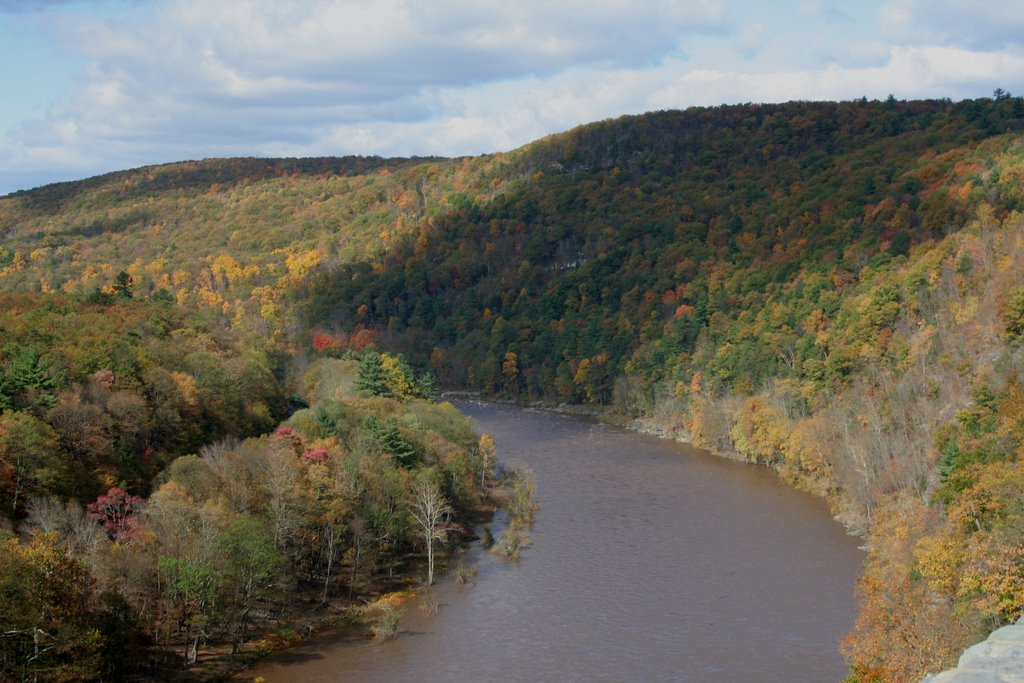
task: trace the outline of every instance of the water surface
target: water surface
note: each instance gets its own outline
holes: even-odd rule
[[[466,402],[458,406],[495,439],[502,460],[525,463],[535,471],[540,507],[532,536],[534,544],[512,565],[476,547],[465,558],[479,567],[476,583],[459,587],[451,576],[442,577],[433,594],[441,607],[435,617],[410,609],[400,637],[388,642],[322,640],[273,657],[251,673],[269,681],[717,681],[838,681],[848,672],[836,647],[854,620],[853,588],[863,557],[856,544],[829,515],[824,502],[786,486],[765,469],[721,459],[682,445],[552,413]]]

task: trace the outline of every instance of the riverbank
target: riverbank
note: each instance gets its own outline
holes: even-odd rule
[[[366,607],[384,596],[409,593],[424,583],[432,568],[419,507],[432,504],[445,521],[443,531],[434,526],[431,536],[435,550],[443,539],[449,548],[458,548],[476,539],[479,527],[490,522],[506,496],[495,476],[492,462],[477,456],[481,441],[468,419],[451,406],[417,399],[351,395],[358,364],[330,359],[330,367],[319,367],[306,394],[316,398],[311,407],[298,410],[268,438],[220,446],[201,457],[190,456],[174,463],[159,490],[149,506],[159,512],[168,494],[186,499],[188,509],[215,510],[222,520],[231,505],[247,505],[251,517],[254,499],[270,510],[253,524],[255,539],[268,528],[279,535],[266,541],[264,553],[251,571],[258,572],[240,618],[242,627],[227,621],[237,615],[225,607],[236,594],[222,595],[221,582],[212,579],[201,620],[192,611],[176,624],[167,619],[156,626],[136,669],[153,680],[221,681],[262,657],[326,632],[362,637],[379,627],[382,615]],[[224,542],[209,561],[212,567],[230,553]],[[437,572],[445,570],[448,553],[438,553]],[[193,629],[183,640],[181,624]],[[173,617],[180,601],[165,610]]]
[[[378,582],[374,589],[349,596],[335,596],[325,603],[321,602],[318,591],[310,590],[285,605],[278,606],[282,611],[274,628],[266,630],[240,646],[236,653],[227,645],[208,648],[199,658],[196,665],[185,671],[178,670],[161,672],[159,679],[195,683],[211,683],[228,680],[239,681],[260,680],[250,670],[265,658],[293,651],[315,651],[317,643],[333,643],[342,642],[365,643],[375,640],[374,628],[379,616],[366,611],[368,605],[388,596],[401,596],[401,601],[406,608],[415,603],[416,609],[428,610],[431,604],[422,600],[429,590],[424,584],[427,561],[425,556],[416,555],[406,558],[404,569],[386,582]],[[477,508],[471,521],[458,527],[456,539],[449,552],[437,557],[435,571],[439,580],[453,571],[454,561],[479,540],[476,529],[491,522],[498,510],[497,497],[490,494]]]

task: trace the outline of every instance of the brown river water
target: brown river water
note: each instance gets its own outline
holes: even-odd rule
[[[528,464],[535,472],[539,507],[532,543],[518,562],[508,563],[476,546],[466,551],[464,562],[478,565],[476,582],[459,586],[452,575],[441,577],[432,594],[440,609],[434,616],[410,608],[397,638],[386,642],[323,638],[268,658],[246,676],[263,676],[268,683],[356,681],[577,681],[838,682],[848,673],[837,643],[852,626],[855,613],[854,586],[864,556],[857,544],[830,516],[823,501],[784,484],[766,469],[726,460],[680,444],[554,413],[460,401],[458,406],[495,439],[502,461]]]

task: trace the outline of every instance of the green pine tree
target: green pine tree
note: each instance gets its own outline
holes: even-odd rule
[[[433,397],[437,390],[436,384],[436,380],[433,373],[428,370],[420,374],[416,379],[415,385],[418,397],[429,399]]]
[[[363,427],[372,438],[379,442],[384,451],[393,456],[400,466],[407,469],[411,468],[421,461],[421,457],[415,446],[402,436],[397,420],[392,417],[382,422],[376,415],[370,414],[363,420]]]
[[[116,277],[113,286],[114,291],[120,298],[131,299],[133,296],[132,284],[133,286],[133,278],[125,271],[120,271]]]
[[[355,387],[356,391],[360,394],[370,396],[381,396],[390,397],[392,393],[387,373],[383,365],[380,353],[375,351],[368,351],[363,356],[360,362]]]
[[[7,386],[3,393],[20,394],[28,394],[34,403],[49,408],[55,406],[58,400],[56,394],[57,382],[51,375],[48,366],[42,361],[39,351],[33,347],[28,347],[21,350],[13,359],[9,373],[6,380]]]

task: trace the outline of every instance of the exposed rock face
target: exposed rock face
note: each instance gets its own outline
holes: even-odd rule
[[[957,667],[939,674],[926,677],[921,683],[1024,683],[1024,616],[1014,625],[1006,626],[995,631],[985,640],[967,649],[960,658]]]

